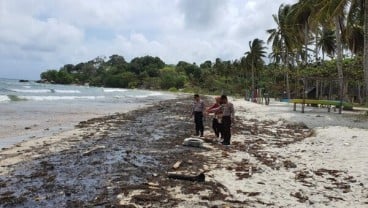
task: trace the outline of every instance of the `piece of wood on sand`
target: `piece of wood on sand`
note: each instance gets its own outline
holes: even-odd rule
[[[172,168],[176,170],[177,169],[179,168],[182,163],[182,161],[180,160],[176,162],[172,167]]]
[[[88,156],[99,150],[104,149],[105,149],[105,146],[103,145],[98,145],[100,146],[96,146],[82,153],[83,156]]]
[[[168,178],[176,179],[181,180],[193,181],[200,182],[204,182],[205,180],[205,176],[203,172],[202,172],[197,175],[188,175],[180,173],[173,172],[169,172],[168,174]]]

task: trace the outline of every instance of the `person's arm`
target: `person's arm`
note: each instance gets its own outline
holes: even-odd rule
[[[217,106],[213,108],[210,110],[208,110],[208,113],[215,113],[221,110],[221,105],[220,105],[218,106]]]
[[[193,102],[191,109],[191,117],[193,117],[194,113],[195,104]]]
[[[232,121],[234,121],[235,117],[235,112],[234,105],[231,103],[230,107],[229,105],[230,109],[230,112]]]
[[[205,111],[208,113],[210,113],[210,111],[217,107],[218,107],[216,103],[214,104]]]

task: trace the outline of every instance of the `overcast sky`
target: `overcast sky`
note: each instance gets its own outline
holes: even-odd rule
[[[148,55],[160,57],[166,64],[175,64],[179,61],[195,62],[199,64],[207,60],[213,61],[218,57],[224,60],[231,60],[238,59],[249,49],[248,42],[256,38],[267,40],[266,30],[275,27],[271,14],[276,14],[280,4],[288,4],[297,2],[297,0],[0,0],[0,77],[5,78],[30,79],[37,80],[41,72],[50,69],[58,69],[65,64],[75,64],[87,61],[99,56],[122,55],[128,61],[135,57]]]

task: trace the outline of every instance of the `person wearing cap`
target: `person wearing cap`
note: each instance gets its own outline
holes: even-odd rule
[[[204,128],[203,121],[203,114],[205,111],[205,105],[203,101],[204,100],[201,100],[198,94],[195,94],[194,96],[194,100],[192,108],[192,116],[194,116],[195,127],[196,135],[197,136],[203,137]]]
[[[212,110],[215,112],[219,111],[221,110],[223,115],[222,118],[222,130],[221,134],[223,138],[223,140],[221,143],[224,145],[230,145],[231,135],[231,126],[234,121],[235,116],[235,112],[233,104],[229,102],[226,95],[222,95],[221,98],[221,106]]]
[[[235,112],[233,104],[230,102],[228,100],[226,95],[222,95],[221,97],[221,101],[222,105],[221,106],[223,113],[222,121],[223,125],[223,132],[222,130],[224,140],[223,140],[222,144],[225,145],[230,145],[231,133],[231,126],[234,121],[235,117]]]

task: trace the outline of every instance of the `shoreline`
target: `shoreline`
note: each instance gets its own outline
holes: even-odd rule
[[[151,99],[148,101],[140,101],[136,103],[112,102],[105,105],[101,103],[93,103],[90,105],[87,103],[65,103],[64,107],[52,102],[41,102],[43,103],[29,101],[9,104],[3,103],[1,111],[2,115],[0,119],[0,149],[5,148],[9,148],[10,146],[20,142],[32,139],[55,135],[63,132],[73,130],[79,122],[84,121],[98,117],[102,117],[108,115],[112,115],[118,113],[126,113],[130,111],[150,106],[161,100],[174,99],[179,95],[168,95],[168,97],[164,99]],[[20,113],[16,113],[18,109],[22,109]],[[64,105],[61,102],[60,105]]]
[[[0,205],[18,205],[38,207],[55,205],[64,206],[121,206],[186,207],[190,206],[201,207],[221,206],[238,207],[265,207],[269,206],[280,207],[290,206],[301,207],[307,206],[328,207],[365,207],[368,202],[368,182],[367,143],[368,133],[367,126],[367,119],[356,120],[357,116],[350,113],[343,115],[323,113],[325,109],[309,109],[308,113],[293,112],[291,106],[272,103],[269,107],[252,103],[239,99],[229,99],[235,104],[237,118],[233,131],[232,144],[229,148],[218,144],[209,127],[210,119],[206,119],[205,141],[203,149],[182,146],[183,139],[191,136],[194,125],[186,113],[191,101],[190,97],[160,102],[150,106],[123,114],[116,114],[88,120],[80,123],[76,129],[39,140],[28,145],[24,143],[0,152],[0,186],[6,193],[0,193]],[[172,171],[188,174],[206,173],[206,182],[202,183],[169,179],[166,173]],[[172,167],[178,160],[181,164],[176,170]],[[87,194],[80,190],[88,190]],[[211,98],[206,102],[213,102]]]

